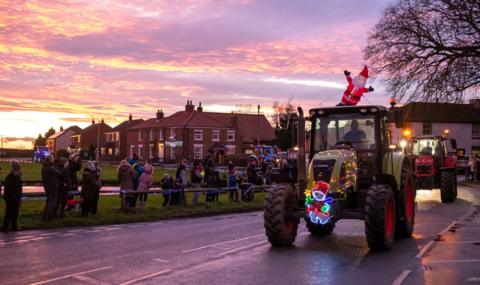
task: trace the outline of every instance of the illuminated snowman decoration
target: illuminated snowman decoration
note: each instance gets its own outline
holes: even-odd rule
[[[330,215],[331,204],[333,201],[332,197],[328,197],[328,192],[330,188],[329,184],[323,181],[318,181],[312,190],[306,190],[306,208],[310,221],[315,224],[319,224],[323,225],[327,223],[331,220],[331,213]]]

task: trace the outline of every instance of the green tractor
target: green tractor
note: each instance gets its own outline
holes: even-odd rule
[[[371,250],[386,250],[391,248],[395,237],[411,237],[414,227],[416,191],[409,158],[391,148],[388,126],[390,117],[388,109],[382,106],[336,107],[312,109],[308,114],[311,122],[310,139],[309,164],[307,172],[305,145],[305,121],[303,110],[299,107],[298,142],[299,149],[298,160],[298,181],[277,184],[268,191],[265,201],[264,216],[264,225],[269,242],[274,246],[288,246],[294,243],[301,217],[305,220],[307,229],[312,235],[325,236],[332,232],[337,221],[343,219],[357,219],[364,220],[367,243]]]

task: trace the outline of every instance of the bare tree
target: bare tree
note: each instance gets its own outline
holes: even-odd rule
[[[373,68],[374,73],[384,78],[389,92],[400,100],[405,98],[409,101],[421,101],[462,102],[467,92],[478,91],[480,84],[480,0],[400,0],[394,4],[387,7],[381,19],[370,33],[368,43],[365,52],[365,57]]]

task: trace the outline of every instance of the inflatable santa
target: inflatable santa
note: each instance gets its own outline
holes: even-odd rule
[[[352,79],[350,76],[351,73],[348,71],[344,71],[348,84],[347,89],[344,91],[341,103],[337,106],[353,106],[357,105],[361,98],[363,93],[375,91],[373,87],[365,88],[365,84],[368,77],[368,69],[365,65],[363,69],[357,76]]]

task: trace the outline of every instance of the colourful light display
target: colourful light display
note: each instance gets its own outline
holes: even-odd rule
[[[317,224],[321,224],[323,225],[327,223],[331,220],[331,216],[330,212],[331,208],[331,203],[333,202],[333,198],[329,196],[330,185],[323,181],[318,181],[312,190],[306,190],[306,207],[308,215],[312,223]]]

